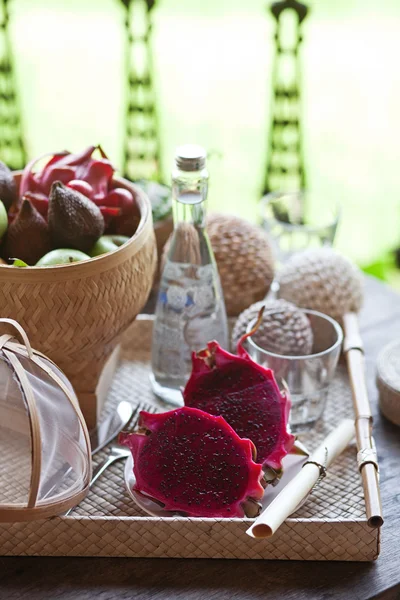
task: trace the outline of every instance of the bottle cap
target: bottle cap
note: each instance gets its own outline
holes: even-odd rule
[[[176,151],[175,160],[177,168],[183,171],[196,171],[200,170],[204,168],[206,163],[206,150],[201,146],[193,144],[186,144],[178,147]]]

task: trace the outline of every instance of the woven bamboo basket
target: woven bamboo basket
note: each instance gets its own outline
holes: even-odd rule
[[[152,286],[157,260],[157,256],[150,201],[145,193],[138,187],[123,179],[116,178],[113,183],[132,192],[136,199],[140,214],[140,221],[136,232],[128,242],[115,251],[87,261],[49,267],[31,267],[19,268],[0,264],[0,316],[17,320],[26,331],[33,346],[54,361],[65,373],[75,389],[84,415],[89,427],[94,426],[104,402],[115,364],[116,353],[121,335],[134,320],[146,302]],[[19,186],[20,174],[16,172],[15,179]]]

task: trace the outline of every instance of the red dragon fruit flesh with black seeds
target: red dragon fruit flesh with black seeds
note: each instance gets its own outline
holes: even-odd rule
[[[119,442],[131,449],[134,465],[134,473],[136,480],[135,490],[150,497],[169,511],[179,512],[187,516],[224,518],[256,516],[262,506],[257,502],[263,497],[263,488],[260,483],[262,476],[262,467],[253,460],[255,452],[254,444],[249,439],[241,439],[224,418],[208,414],[195,408],[184,407],[160,414],[141,412],[138,432],[120,434]]]
[[[280,392],[272,371],[254,362],[243,347],[244,340],[252,334],[254,330],[241,338],[237,347],[237,355],[232,354],[223,349],[214,341],[208,344],[206,349],[192,355],[192,372],[183,393],[184,401],[186,406],[200,409],[210,414],[222,416],[232,427],[240,437],[251,439],[257,450],[257,462],[263,466],[266,481],[277,481],[282,471],[282,458],[292,450],[295,439],[288,431],[288,420],[291,403],[288,392]]]

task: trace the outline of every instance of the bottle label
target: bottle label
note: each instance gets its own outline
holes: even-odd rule
[[[185,263],[173,263],[168,261],[164,269],[160,286],[153,337],[153,370],[167,374],[172,377],[182,375],[187,376],[191,369],[191,351],[198,351],[205,347],[209,341],[216,340],[226,347],[227,341],[226,317],[220,289],[219,279],[213,264],[202,266]]]
[[[160,287],[159,303],[163,304],[165,308],[185,315],[189,318],[191,318],[200,313],[208,312],[212,313],[215,309],[217,299],[214,281],[214,277],[215,273],[212,265],[201,266],[188,264],[179,264],[169,262],[165,267]]]

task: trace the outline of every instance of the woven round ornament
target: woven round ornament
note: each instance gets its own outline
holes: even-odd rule
[[[257,302],[241,313],[236,322],[232,334],[232,344],[233,350],[240,339],[247,331],[249,324],[257,319],[261,306],[265,307],[262,320],[257,330],[252,336],[253,341],[259,346],[264,349],[277,354],[289,356],[299,356],[311,354],[313,343],[313,333],[307,316],[292,303],[280,299]]]
[[[381,411],[385,417],[393,423],[400,426],[400,342],[397,340],[385,346],[380,353],[377,360],[377,385],[379,392],[379,403]]]
[[[341,321],[343,315],[350,312],[358,312],[362,304],[363,290],[361,273],[357,267],[346,258],[331,248],[309,249],[293,255],[283,267],[278,276],[279,288],[279,297],[294,303],[299,307],[313,309],[326,314],[337,320]]]
[[[269,243],[263,230],[243,219],[235,216],[226,214],[212,213],[207,220],[207,230],[215,256],[222,285],[227,312],[229,316],[236,316],[253,303],[264,298],[270,288],[274,275],[274,263],[272,251]]]

